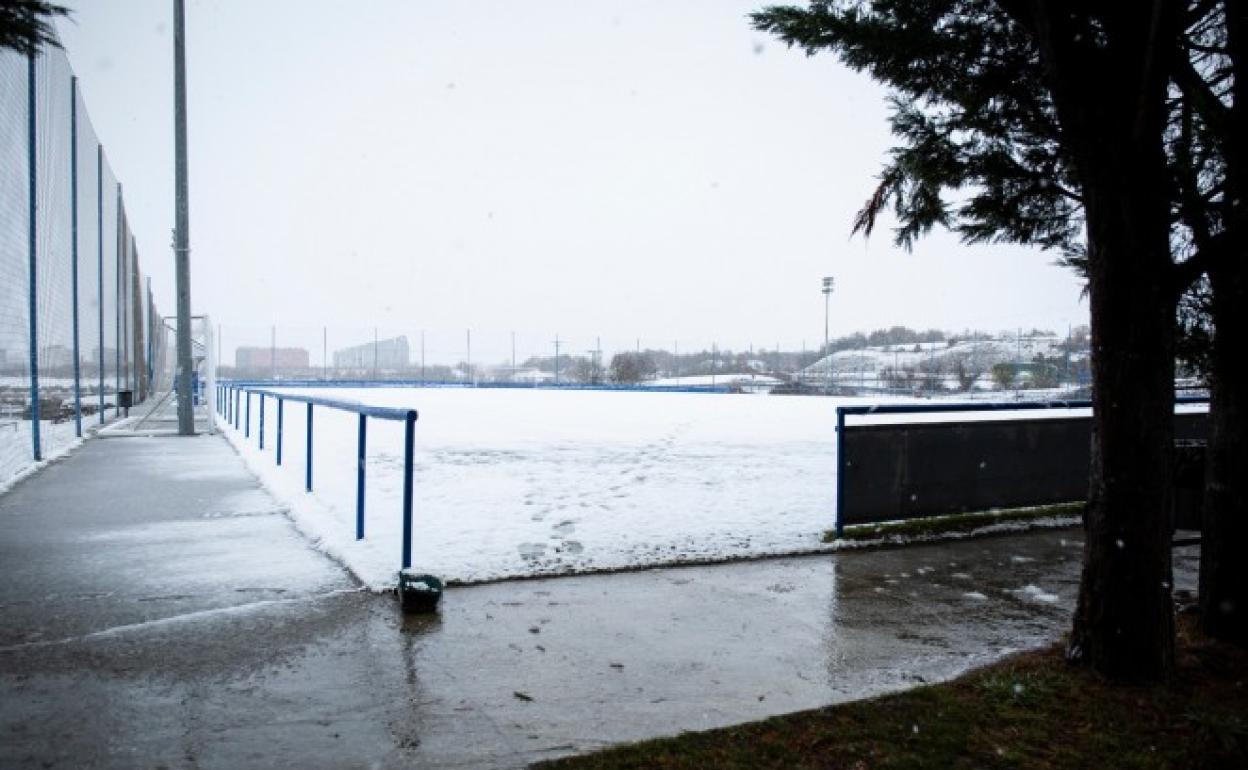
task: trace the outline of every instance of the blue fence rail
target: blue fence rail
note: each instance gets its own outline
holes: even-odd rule
[[[356,540],[365,538],[365,511],[367,418],[404,422],[404,472],[402,514],[403,527],[401,569],[411,568],[411,557],[415,426],[418,416],[416,409],[371,406],[355,402],[318,396],[274,392],[268,389],[272,384],[260,388],[252,383],[230,383],[217,384],[217,405],[220,416],[236,430],[242,430],[244,441],[251,438],[251,407],[253,396],[258,400],[258,417],[257,440],[262,451],[265,443],[264,422],[266,399],[275,399],[277,408],[274,440],[276,465],[282,466],[285,407],[287,401],[305,404],[306,435],[305,492],[313,491],[314,406],[357,414],[358,418],[356,505]]]
[[[836,487],[836,534],[838,538],[843,537],[844,527],[843,507],[844,499],[844,481],[847,458],[844,449],[844,437],[847,417],[873,415],[902,414],[961,413],[996,411],[1038,411],[1072,409],[1090,409],[1094,404],[1089,400],[1054,400],[1050,401],[966,402],[919,404],[861,405],[837,406],[836,446],[837,462]],[[1209,399],[1204,396],[1176,397],[1175,405],[1209,404]]]

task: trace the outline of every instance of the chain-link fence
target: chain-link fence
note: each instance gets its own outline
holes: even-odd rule
[[[66,55],[60,49],[49,49],[32,58],[0,51],[0,249],[0,485],[29,463],[67,449],[90,425],[103,423],[121,411],[123,397],[140,403],[153,389],[154,362],[163,355],[164,335],[151,333],[158,318],[141,268],[135,240],[128,226],[122,192],[90,120]]]

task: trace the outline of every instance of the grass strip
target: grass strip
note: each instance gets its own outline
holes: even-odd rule
[[[932,537],[954,533],[965,534],[989,526],[1007,523],[1026,523],[1042,519],[1077,516],[1083,514],[1084,502],[1070,502],[1050,505],[962,513],[879,523],[846,526],[841,541],[865,541],[892,538]],[[823,542],[830,543],[838,540],[835,530],[827,530],[823,536]]]

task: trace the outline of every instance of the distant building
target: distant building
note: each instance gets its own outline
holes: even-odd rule
[[[40,348],[38,359],[40,367],[48,369],[57,368],[67,368],[73,366],[73,350],[63,345],[52,344]]]
[[[534,368],[527,368],[516,371],[514,378],[509,376],[512,381],[521,383],[538,384],[552,382],[555,380],[555,375],[551,372],[547,372]]]
[[[102,363],[105,368],[114,365],[118,354],[117,348],[108,347],[104,347],[102,356],[100,347],[93,347],[91,351],[91,357],[88,362],[97,365]]]
[[[405,335],[393,338],[380,340],[333,351],[333,363],[335,368],[348,369],[369,369],[374,368],[391,370],[408,368],[410,363],[409,345]]]
[[[310,368],[308,350],[301,348],[277,348],[257,346],[258,347],[240,347],[236,349],[236,357],[235,366],[239,369],[255,370],[266,369],[289,370],[304,370]]]

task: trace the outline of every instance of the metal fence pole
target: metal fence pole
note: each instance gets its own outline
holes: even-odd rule
[[[121,360],[123,319],[122,285],[124,270],[124,208],[121,183],[116,183],[116,234],[114,262],[115,266],[114,294],[114,341],[115,345],[114,358],[114,382],[115,392],[123,389]],[[114,411],[114,417],[121,416],[120,398],[118,396]]]
[[[244,438],[249,438],[250,434],[251,394],[251,390],[246,390],[245,395],[244,432]]]
[[[307,407],[306,442],[306,462],[305,485],[306,491],[311,492],[313,487],[313,405],[308,402]]]
[[[418,413],[414,410],[407,413],[405,421],[405,449],[404,472],[403,514],[402,569],[411,568],[412,530],[413,476],[414,470],[414,428]]]
[[[71,223],[72,242],[71,251],[71,276],[73,357],[75,436],[81,439],[82,431],[81,375],[80,355],[79,285],[78,267],[79,255],[78,220],[78,159],[77,136],[77,77],[71,78],[70,143],[70,173]]]
[[[146,279],[146,303],[149,310],[147,328],[146,363],[149,395],[155,390],[154,353],[155,321],[154,305],[151,288],[151,279],[149,275]]]
[[[105,420],[105,410],[106,400],[105,396],[104,349],[105,342],[104,319],[103,239],[103,191],[102,178],[103,159],[102,144],[97,143],[97,296],[99,339],[98,343],[99,423],[103,424]]]
[[[278,396],[277,401],[276,445],[275,447],[276,461],[276,465],[280,466],[282,462],[283,434],[283,414],[284,400]]]
[[[367,416],[361,413],[358,418],[357,476],[357,506],[356,539],[361,541],[364,537],[365,527],[365,485],[366,463],[366,434]]]
[[[36,205],[37,187],[36,132],[36,57],[32,52],[28,57],[28,161],[29,183],[29,291],[28,300],[29,322],[29,374],[31,401],[31,430],[33,459],[37,462],[41,460],[40,413],[37,345],[36,300],[37,293],[36,278],[37,223]]]
[[[261,451],[264,449],[264,430],[265,394],[261,391],[258,395],[259,399],[258,438],[258,444]]]

